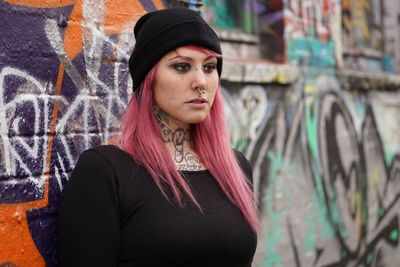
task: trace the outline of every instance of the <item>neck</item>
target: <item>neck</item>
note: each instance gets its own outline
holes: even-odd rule
[[[156,116],[158,121],[160,125],[161,134],[164,142],[167,148],[170,153],[175,164],[179,170],[195,170],[193,171],[204,169],[204,167],[201,163],[199,158],[193,149],[193,145],[191,137],[191,129],[190,125],[184,123],[172,117],[162,110],[161,108],[157,107],[155,111]]]
[[[170,145],[175,150],[179,151],[186,147],[191,147],[191,136],[190,125],[185,124],[169,115],[160,108],[157,107],[156,113],[157,119],[160,125],[161,132],[164,142],[169,149]]]

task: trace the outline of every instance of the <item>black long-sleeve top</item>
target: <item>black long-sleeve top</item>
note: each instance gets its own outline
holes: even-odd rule
[[[209,171],[181,171],[203,210],[203,214],[192,202],[186,201],[185,208],[179,208],[173,201],[169,202],[162,194],[145,168],[135,162],[128,154],[113,146],[100,146],[83,153],[80,157],[64,192],[59,210],[57,233],[57,249],[59,266],[78,267],[84,266],[109,267],[186,266],[250,267],[256,247],[256,234],[252,231],[239,210],[227,198]],[[240,152],[236,152],[239,163],[247,177],[252,180],[251,168],[248,162]]]

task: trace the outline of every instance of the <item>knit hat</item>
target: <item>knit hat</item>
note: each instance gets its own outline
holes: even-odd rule
[[[197,12],[186,8],[170,8],[147,13],[138,20],[134,28],[136,43],[129,60],[129,70],[133,80],[133,88],[134,92],[138,88],[149,71],[165,54],[179,47],[186,45],[194,45],[206,48],[219,54],[221,54],[220,42],[218,37],[212,29]],[[217,70],[220,77],[222,68],[222,58],[217,58]]]

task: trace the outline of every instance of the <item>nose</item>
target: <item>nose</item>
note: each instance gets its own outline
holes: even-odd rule
[[[205,74],[201,68],[195,68],[193,72],[193,77],[192,88],[195,89],[199,87],[201,88],[205,88],[206,86],[206,78]]]

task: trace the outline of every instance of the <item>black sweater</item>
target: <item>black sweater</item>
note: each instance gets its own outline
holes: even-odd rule
[[[240,211],[229,201],[209,171],[183,171],[182,173],[203,210],[203,214],[188,200],[184,208],[179,208],[164,197],[145,168],[136,163],[128,154],[113,146],[100,146],[83,153],[80,157],[64,192],[59,211],[57,234],[57,245],[59,266],[77,267],[86,266],[106,267],[185,266],[246,267],[250,266],[256,247],[256,234],[251,230]],[[251,168],[248,162],[241,153],[236,151],[239,163],[247,177],[252,180]]]

